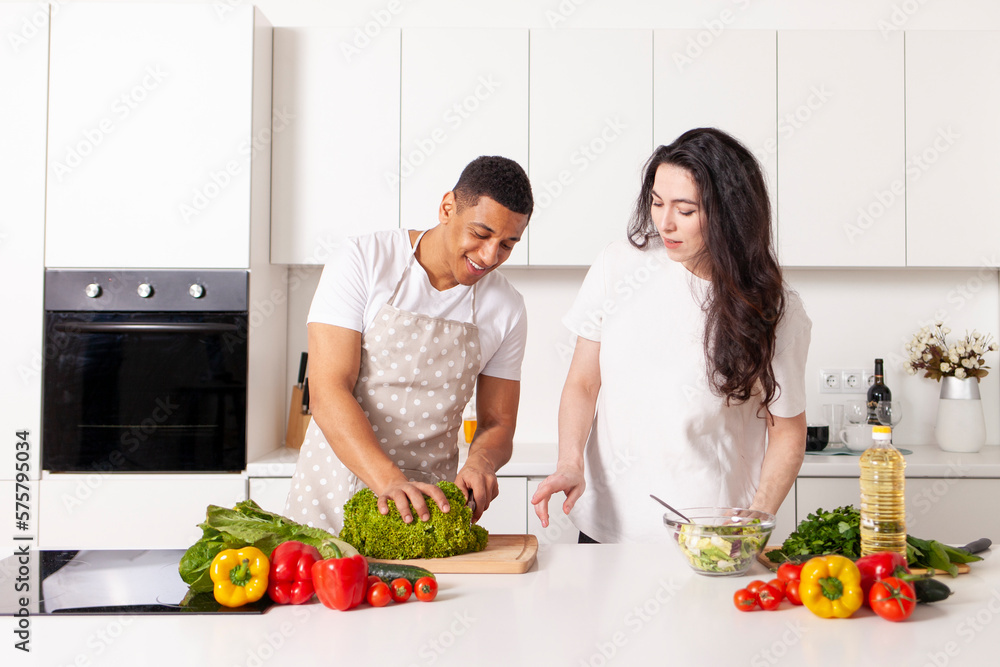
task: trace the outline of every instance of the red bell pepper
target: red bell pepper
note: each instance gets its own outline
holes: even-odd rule
[[[869,595],[872,588],[877,581],[894,576],[897,567],[901,567],[905,572],[909,572],[905,556],[899,553],[886,551],[872,554],[859,558],[856,563],[861,575],[861,584],[863,591],[863,603],[869,607]]]
[[[364,601],[368,582],[368,564],[365,558],[359,555],[344,558],[336,544],[332,543],[327,544],[334,550],[335,557],[315,562],[312,567],[312,578],[317,596],[324,605],[332,609],[347,610]]]
[[[271,566],[268,581],[268,595],[275,602],[281,604],[302,604],[309,601],[315,592],[312,577],[312,567],[315,562],[323,560],[317,548],[297,541],[287,541],[275,548],[271,555]]]

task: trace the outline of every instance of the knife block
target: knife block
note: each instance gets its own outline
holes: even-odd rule
[[[307,413],[302,413],[302,389],[296,384],[292,389],[289,417],[285,440],[285,446],[292,449],[300,449],[311,419],[311,415]]]

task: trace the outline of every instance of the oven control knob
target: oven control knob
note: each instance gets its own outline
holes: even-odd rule
[[[195,283],[190,285],[189,290],[190,296],[196,299],[199,299],[203,297],[205,292],[204,287],[199,284]]]
[[[102,292],[101,286],[96,283],[91,283],[86,286],[85,291],[86,296],[90,298],[96,298],[100,296]]]
[[[153,293],[153,286],[147,283],[143,283],[138,286],[137,291],[138,296],[142,298],[149,298]]]

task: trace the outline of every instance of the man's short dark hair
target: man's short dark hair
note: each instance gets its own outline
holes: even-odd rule
[[[469,163],[463,171],[453,190],[459,211],[468,206],[477,206],[480,196],[487,196],[514,213],[527,215],[529,219],[533,210],[533,199],[530,182],[525,172],[517,162],[501,156],[481,156]]]

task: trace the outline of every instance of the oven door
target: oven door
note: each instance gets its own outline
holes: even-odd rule
[[[109,472],[240,471],[246,467],[247,319],[246,312],[92,312],[47,312],[42,447],[43,468],[55,472],[105,471]]]

